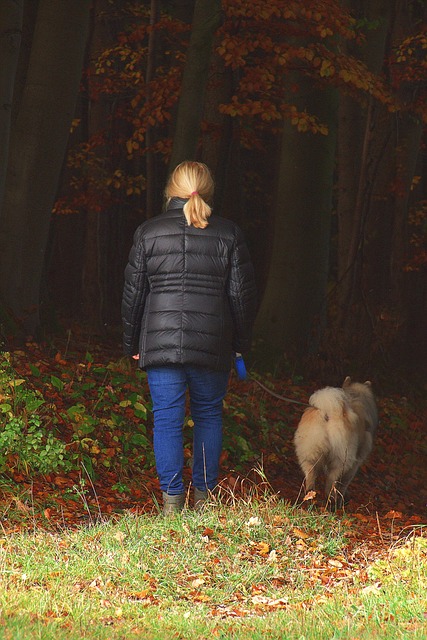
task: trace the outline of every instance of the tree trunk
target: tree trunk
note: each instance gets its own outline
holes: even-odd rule
[[[169,168],[173,170],[180,162],[195,158],[200,132],[200,125],[203,111],[205,92],[207,84],[214,34],[220,23],[221,0],[196,0],[190,41],[187,55],[178,107],[172,151]]]
[[[268,279],[260,310],[257,318],[255,335],[259,341],[257,356],[260,363],[264,360],[277,363],[287,355],[304,356],[314,345],[317,339],[315,332],[324,311],[328,272],[330,226],[332,206],[332,192],[336,141],[337,95],[333,89],[320,92],[316,87],[307,88],[309,81],[305,81],[305,89],[295,102],[300,109],[306,108],[328,124],[329,132],[327,136],[300,133],[288,121],[284,124],[275,211],[274,235]]]
[[[102,240],[102,228],[107,225],[108,212],[88,207],[86,213],[86,226],[82,281],[82,298],[83,314],[89,326],[99,328],[104,324],[104,306],[103,283],[105,276],[102,267],[104,254],[106,250]],[[87,135],[89,139],[96,135],[102,137],[103,131],[107,124],[111,113],[111,102],[103,95],[99,95],[95,88],[99,79],[96,74],[96,63],[101,53],[112,44],[112,39],[108,17],[111,7],[107,0],[97,0],[93,5],[89,59],[88,87],[89,101],[87,112]],[[106,143],[103,149],[107,167],[109,160],[109,149]],[[87,189],[90,190],[96,181],[93,176],[89,175]],[[90,202],[95,201],[96,197],[91,197]]]
[[[0,227],[0,293],[3,302],[18,322],[23,333],[34,335],[39,325],[40,315],[39,300],[41,279],[52,209],[65,152],[80,80],[87,35],[90,4],[89,0],[40,0],[27,77],[18,115],[13,128],[10,143],[10,153],[6,187]]]
[[[23,0],[1,0],[0,5],[0,23],[1,27],[0,36],[0,151],[0,211],[4,193],[9,145],[12,104],[16,71],[18,62],[22,31],[23,11]]]
[[[348,309],[355,299],[360,300],[360,286],[362,250],[366,236],[366,226],[372,194],[373,183],[378,165],[385,150],[386,135],[382,143],[377,142],[384,131],[379,127],[378,112],[372,98],[369,102],[368,108],[364,111],[359,102],[343,94],[340,96],[339,109],[337,207],[338,229],[338,251],[337,255],[339,318],[338,324],[342,326],[348,322]],[[377,27],[366,29],[366,39],[361,50],[351,43],[347,45],[348,52],[363,61],[372,72],[379,73],[383,65],[387,37],[390,21],[391,8],[389,0],[351,0],[346,3],[357,17],[367,20],[369,24]],[[349,329],[351,334],[355,328],[353,324]]]
[[[391,235],[390,260],[389,264],[390,272],[390,308],[394,317],[396,332],[392,351],[396,360],[417,370],[417,365],[425,366],[425,361],[427,344],[425,326],[426,328],[425,303],[423,312],[422,294],[414,298],[414,291],[411,291],[411,283],[415,280],[404,270],[408,260],[409,239],[408,234],[408,220],[414,176],[417,174],[417,164],[424,154],[422,137],[425,126],[420,118],[409,111],[401,114],[397,131],[395,159],[395,179],[400,188],[395,191],[393,225]],[[413,4],[408,11],[407,3],[398,0],[394,17],[393,44],[399,44],[410,34],[417,30],[421,32],[427,18],[427,7],[425,3]],[[409,85],[400,89],[400,98],[402,103],[410,107],[415,99],[420,88],[419,84]],[[424,313],[424,329],[419,336],[412,335],[413,327],[417,325],[420,315]]]
[[[227,182],[227,178],[230,173],[230,159],[233,142],[233,129],[237,124],[237,119],[220,113],[218,105],[230,102],[233,92],[233,81],[232,70],[226,67],[222,58],[215,51],[212,56],[211,75],[207,85],[204,111],[203,113],[205,126],[201,139],[200,159],[211,169],[215,178],[214,209],[218,213],[224,211],[224,199]],[[236,204],[233,198],[233,208]]]
[[[155,169],[155,159],[152,147],[154,140],[154,133],[152,125],[148,122],[145,136],[146,156],[146,218],[151,217],[155,210],[156,192]],[[151,83],[153,79],[155,70],[156,38],[156,32],[153,28],[157,21],[160,13],[159,0],[151,0],[150,11],[150,31],[148,45],[147,62],[145,78],[146,94],[145,99],[147,103],[151,100]]]
[[[384,107],[371,101],[369,109],[364,111],[360,104],[347,97],[341,97],[338,153],[338,286],[339,328],[343,329],[341,346],[350,358],[357,358],[361,369],[371,365],[374,357],[381,354],[385,362],[390,363],[392,359],[401,362],[407,350],[408,275],[403,270],[408,249],[407,226],[410,189],[420,148],[421,122],[411,113],[390,114]],[[416,20],[406,2],[379,0],[368,2],[352,0],[351,5],[357,16],[367,18],[376,28],[366,29],[366,40],[360,49],[351,51],[374,72],[381,73],[389,50],[414,31]],[[412,92],[405,101],[409,109],[413,97]]]

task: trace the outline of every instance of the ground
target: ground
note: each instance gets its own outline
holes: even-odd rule
[[[134,376],[133,363],[122,359],[119,341],[85,343],[69,335],[43,346],[30,341],[19,348],[10,349],[12,363],[17,375],[42,392],[56,420],[55,431],[75,448],[70,439],[85,424],[86,434],[79,432],[81,454],[83,443],[94,462],[94,475],[82,463],[78,470],[33,476],[17,465],[5,477],[1,506],[3,528],[10,530],[31,522],[31,526],[73,526],[129,510],[142,513],[158,513],[160,494],[151,453],[151,419],[149,411],[144,423],[147,444],[135,459],[135,452],[124,455],[126,435],[120,416],[124,417],[128,430],[137,430],[149,398],[145,380]],[[263,377],[263,383],[274,395],[258,385],[254,374],[243,383],[232,374],[226,402],[224,428],[224,453],[221,460],[221,500],[244,499],[249,495],[268,493],[294,505],[323,510],[322,491],[313,499],[302,502],[302,475],[295,458],[292,437],[302,412],[315,383],[297,383],[289,378]],[[354,523],[354,544],[369,537],[373,544],[388,543],[397,535],[427,522],[427,451],[425,440],[427,421],[426,409],[415,401],[395,395],[378,398],[380,425],[373,452],[350,486],[344,517],[350,516]],[[118,426],[105,426],[112,413]],[[191,480],[191,471],[188,465],[185,471],[187,482]],[[185,428],[191,431],[191,420]],[[192,455],[188,447],[185,455]],[[76,418],[76,406],[80,412]]]

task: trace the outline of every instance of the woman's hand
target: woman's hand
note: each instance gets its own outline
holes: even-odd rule
[[[139,354],[135,354],[137,355],[133,355],[132,358],[136,360],[139,360]]]

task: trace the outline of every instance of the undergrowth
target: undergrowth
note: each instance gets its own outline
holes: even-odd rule
[[[29,388],[25,379],[19,378],[10,363],[9,354],[3,352],[0,357],[0,474],[17,468],[28,474],[33,473],[46,473],[60,468],[66,471],[73,469],[73,461],[68,452],[64,442],[52,433],[55,421],[51,409],[40,392]]]
[[[154,456],[152,446],[152,411],[145,372],[130,366],[126,358],[100,365],[88,351],[82,362],[62,359],[59,354],[48,368],[41,361],[25,363],[29,375],[22,375],[22,361],[19,361],[20,374],[12,364],[14,360],[21,358],[21,352],[0,353],[0,473],[48,474],[55,471],[85,471],[92,479],[104,470],[114,470],[125,478],[130,467],[138,472],[154,468]],[[252,409],[253,398],[245,398],[230,390],[224,404],[224,420],[223,455],[238,472],[260,462],[260,452],[264,449],[278,450],[279,435],[287,426],[279,415],[273,426],[264,415],[262,404],[257,418]],[[183,427],[185,455],[188,460],[192,457],[193,423],[189,410]],[[118,483],[117,489],[125,493],[128,488],[125,481]]]

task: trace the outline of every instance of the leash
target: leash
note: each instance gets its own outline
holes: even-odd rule
[[[309,404],[282,396],[272,391],[262,383],[255,378],[249,374],[250,379],[254,382],[265,391],[274,397],[280,400],[304,406],[306,407],[310,406]],[[239,353],[235,353],[235,362],[236,372],[239,380],[246,380],[248,376],[244,361],[242,355]]]
[[[280,400],[308,407],[311,406],[307,403],[306,403],[292,399],[286,397],[278,394],[272,391],[267,387],[259,381],[251,376],[250,375],[251,380],[272,396]]]

